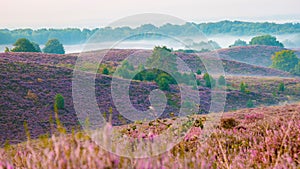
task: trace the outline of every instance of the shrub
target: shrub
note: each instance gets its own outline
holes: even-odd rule
[[[253,108],[254,106],[253,101],[250,99],[249,99],[246,104],[247,108]]]
[[[278,87],[278,91],[281,92],[285,91],[285,86],[283,82],[280,82],[279,86]]]
[[[247,84],[243,82],[241,82],[240,85],[240,90],[242,93],[246,93]]]
[[[224,86],[226,83],[225,77],[221,75],[218,80],[218,84],[222,86]]]
[[[227,129],[231,129],[235,127],[239,124],[238,121],[237,121],[233,118],[223,118],[225,119],[221,119],[221,127]]]
[[[109,73],[109,71],[107,67],[104,67],[102,71],[102,74],[108,75]]]
[[[201,75],[202,73],[200,69],[198,69],[196,73],[196,74]]]
[[[60,94],[56,94],[55,99],[55,105],[57,109],[64,109],[64,105],[65,107],[64,102],[64,97]]]

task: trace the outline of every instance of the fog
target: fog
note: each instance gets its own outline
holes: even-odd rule
[[[151,49],[155,46],[166,46],[170,48],[177,49],[181,49],[185,48],[185,44],[174,40],[175,39],[167,39],[163,40],[148,40],[130,41],[110,42],[106,42],[94,44],[88,44],[64,45],[66,53],[78,53],[82,51],[105,49],[111,48],[128,49]],[[195,42],[205,41],[212,40],[216,42],[223,48],[227,48],[234,43],[235,40],[239,39],[249,42],[253,36],[240,36],[220,35],[215,35],[213,36],[209,36],[204,39],[202,36],[202,38],[192,37],[194,38],[188,37],[180,39],[178,40],[183,41],[187,39],[191,39]],[[278,40],[284,44],[286,48],[290,48],[291,49],[296,48],[300,48],[300,34],[287,34],[285,35],[272,35],[277,37]],[[0,45],[0,51],[3,52],[6,47],[12,48],[12,45]],[[45,45],[40,45],[41,50]]]

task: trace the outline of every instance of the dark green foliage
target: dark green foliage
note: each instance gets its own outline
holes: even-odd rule
[[[57,109],[64,109],[64,105],[65,107],[64,102],[64,97],[60,94],[56,94],[55,99],[55,103],[54,103]]]
[[[40,45],[34,42],[31,42],[34,47],[37,53],[38,52],[42,52],[39,46]]]
[[[224,118],[226,119],[221,119],[221,127],[227,129],[231,129],[235,127],[240,123],[233,118]]]
[[[157,83],[160,89],[163,90],[168,91],[170,89],[169,84],[170,83],[166,78],[162,78],[158,80]]]
[[[197,75],[201,75],[202,73],[200,69],[199,69],[196,71]]]
[[[205,73],[203,77],[205,81],[205,86],[210,88],[214,87],[216,82],[214,78],[213,80],[213,77],[207,73]]]
[[[50,39],[45,45],[44,49],[43,47],[43,52],[46,53],[61,54],[65,54],[65,51],[63,46],[59,41],[58,39]]]
[[[287,50],[281,50],[283,51],[276,52],[274,56],[272,56],[272,63],[271,67],[274,68],[285,71],[289,72],[293,72],[298,64],[300,60],[299,59],[294,52],[295,51]]]
[[[246,93],[247,84],[243,82],[241,82],[240,85],[240,90],[242,93]]]
[[[177,59],[176,56],[171,53],[171,49],[166,48],[168,47],[162,46],[164,47],[156,46],[153,51],[152,55],[151,56],[147,58],[147,65],[150,67],[162,69],[163,68],[169,72],[177,72],[177,62],[176,64]]]
[[[6,46],[4,51],[5,53],[10,52],[10,49],[7,47]]]
[[[281,92],[285,91],[285,86],[283,82],[280,82],[279,86],[278,87],[278,91]]]
[[[234,47],[243,46],[247,46],[247,42],[239,39],[235,41],[234,44],[229,46],[230,47]]]
[[[102,74],[108,75],[109,73],[109,71],[107,67],[104,67],[102,71]]]
[[[250,99],[249,99],[246,104],[247,108],[253,108],[254,106],[254,104],[252,100]]]
[[[23,38],[19,39],[13,44],[14,48],[10,50],[12,51],[10,52],[39,52],[34,45],[34,44],[27,39],[26,38]]]
[[[222,86],[224,86],[226,83],[225,77],[221,75],[218,80],[218,84]]]
[[[273,46],[284,47],[284,46],[281,42],[277,41],[276,37],[274,37],[270,35],[261,35],[263,36],[259,36],[252,38],[250,42],[248,43],[251,45],[262,45]]]

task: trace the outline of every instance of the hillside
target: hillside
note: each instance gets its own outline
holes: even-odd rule
[[[264,67],[268,67],[272,64],[271,57],[274,53],[283,50],[284,48],[272,46],[247,46],[243,47],[234,47],[225,49],[221,49],[217,51],[220,57],[224,59],[233,60],[240,62],[248,63],[248,64],[260,66]]]
[[[209,137],[204,141],[199,140],[204,130],[211,117],[210,115],[200,116],[193,116],[198,122],[193,123],[191,129],[178,144],[174,145],[171,149],[157,156],[152,154],[147,158],[136,158],[119,156],[113,153],[107,151],[98,145],[88,136],[82,132],[70,134],[58,133],[49,138],[43,137],[37,140],[33,140],[17,145],[8,145],[4,148],[0,148],[0,167],[9,168],[13,166],[17,166],[21,168],[51,168],[76,168],[79,166],[86,168],[122,168],[124,167],[141,169],[146,167],[149,168],[221,168],[250,168],[254,167],[271,168],[298,168],[300,164],[299,162],[300,148],[300,104],[271,107],[267,107],[252,109],[245,109],[223,114],[222,120],[218,121]],[[150,141],[155,139],[165,131],[173,127],[174,122],[179,119],[172,119],[158,120],[138,123],[116,127],[107,126],[110,130],[106,131],[105,135],[111,134],[112,128],[114,133],[119,133],[119,137],[127,142],[116,142],[113,152],[119,153],[124,150],[145,155],[149,153],[143,149],[137,148],[139,143]],[[159,144],[163,147],[171,144],[166,140],[161,140]]]
[[[73,128],[79,126],[73,105],[72,94],[72,76],[73,70],[66,67],[72,67],[77,56],[71,55],[51,55],[32,53],[9,53],[7,54],[0,54],[0,78],[2,84],[0,88],[1,95],[0,100],[0,134],[0,143],[2,146],[7,138],[12,143],[18,143],[26,138],[23,125],[26,121],[28,124],[32,137],[35,138],[42,134],[49,132],[51,127],[49,121],[50,117],[54,118],[53,109],[54,96],[60,92],[65,98],[65,109],[60,111],[59,115],[62,122],[69,131]],[[287,85],[287,89],[291,88],[291,92],[274,94],[277,90],[277,84],[282,81],[289,82],[289,79],[278,78],[274,80],[276,83],[271,83],[260,91],[252,90],[252,84],[249,83],[250,93],[243,93],[239,91],[239,83],[234,80],[242,77],[228,79],[227,98],[225,112],[236,109],[245,108],[249,99],[255,101],[254,106],[269,105],[277,104],[281,102],[297,100],[298,90],[296,90],[300,80],[290,79],[294,82]],[[119,114],[113,104],[110,94],[110,89],[111,77],[108,76],[98,75],[96,79],[96,95],[98,104],[102,112],[109,112],[110,107],[112,107],[113,115],[113,124],[118,125],[130,122],[126,120],[124,121],[119,119]],[[131,100],[133,105],[140,110],[147,110],[150,104],[148,96],[150,91],[158,88],[157,84],[146,82],[131,82]],[[176,115],[179,109],[178,102],[179,94],[177,86],[171,86],[172,90],[167,95],[170,100],[162,116],[167,118],[172,111]],[[200,79],[202,84],[199,86],[200,100],[200,113],[206,113],[210,107],[210,89],[203,86],[204,80]],[[121,61],[126,55],[134,51],[132,50],[114,50],[109,54],[116,57],[109,57],[109,62],[106,57],[106,63],[113,61],[117,63]],[[259,86],[264,86],[264,78],[253,79],[253,83],[258,82]]]
[[[60,67],[73,68],[76,63],[76,60],[79,54],[55,55],[51,54],[33,53],[0,53],[0,60],[12,62],[16,61],[21,62],[37,64],[57,66]],[[283,71],[244,63],[236,61],[232,58],[224,58],[222,59],[224,70],[227,75],[233,75],[272,76],[279,76],[283,77],[292,76],[288,73]],[[104,50],[92,52],[88,52],[88,55],[92,61],[95,57],[105,55],[103,59],[103,63],[111,65],[115,67],[122,61],[129,56],[147,57],[152,54],[152,50],[121,49],[113,49],[108,51]],[[187,64],[189,68],[195,72],[199,69],[203,70],[204,73],[206,70],[201,59],[213,60],[215,53],[188,54],[184,53],[176,52],[175,54],[183,60]],[[230,51],[230,49],[218,52],[220,58],[225,53]],[[243,53],[248,51],[240,51]]]

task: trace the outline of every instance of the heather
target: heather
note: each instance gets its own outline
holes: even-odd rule
[[[201,133],[205,127],[206,122],[210,119],[211,115],[197,115],[192,118],[197,119],[189,132],[182,141],[169,151],[157,156],[137,159],[133,157],[122,157],[108,152],[96,145],[84,132],[74,132],[67,134],[60,130],[51,135],[50,138],[43,136],[36,140],[29,140],[23,143],[15,145],[6,144],[0,151],[0,168],[79,168],[120,168],[299,168],[300,164],[299,158],[300,152],[300,104],[282,106],[257,108],[253,109],[244,109],[224,114],[220,122],[212,129],[212,133],[205,141],[201,140]],[[122,133],[122,137],[128,137],[136,139],[147,139],[153,137],[153,134],[149,135],[149,131],[153,131],[154,135],[158,135],[167,128],[165,124],[172,124],[174,119],[169,119],[138,122],[132,124],[115,127],[118,132]],[[223,125],[227,120],[227,124],[234,124],[229,127]],[[116,144],[116,149],[121,148]],[[168,144],[166,141],[161,144]]]

